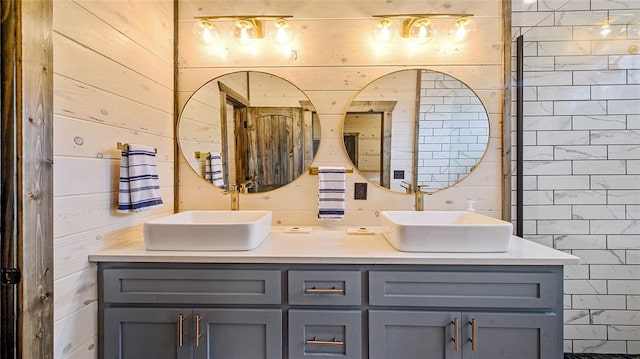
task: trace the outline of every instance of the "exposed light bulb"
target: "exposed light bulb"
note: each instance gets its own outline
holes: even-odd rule
[[[461,43],[466,41],[472,36],[475,31],[475,25],[469,17],[456,20],[449,29],[448,34],[449,40],[455,43]]]
[[[258,36],[256,28],[253,21],[249,20],[242,19],[235,22],[235,29],[233,33],[234,39],[239,43],[243,45],[248,45],[252,43]]]
[[[274,24],[274,28],[271,32],[271,37],[274,42],[279,45],[286,45],[290,44],[293,40],[295,36],[295,32],[291,28],[288,21],[284,17],[276,20]]]
[[[192,30],[198,41],[205,45],[210,45],[218,41],[220,36],[219,32],[217,28],[211,21],[205,20],[199,20],[194,23]]]
[[[426,18],[425,18],[415,20],[412,24],[409,34],[411,41],[417,44],[425,44],[430,41],[434,37],[436,32],[432,25],[431,19]]]
[[[375,27],[372,33],[372,37],[374,41],[378,44],[387,44],[391,42],[395,37],[397,33],[396,29],[393,25],[392,21],[386,18],[384,18],[377,22]]]

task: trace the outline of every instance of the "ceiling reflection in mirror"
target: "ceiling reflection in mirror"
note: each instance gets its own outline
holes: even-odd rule
[[[282,78],[263,72],[243,71],[224,75],[210,81],[194,92],[183,108],[178,124],[178,136],[180,148],[188,163],[198,176],[213,186],[228,189],[233,186],[249,193],[265,192],[288,184],[304,173],[311,163],[319,145],[320,129],[316,112],[308,98],[295,86]]]
[[[462,180],[476,167],[486,152],[489,136],[489,122],[487,113],[476,93],[459,80],[444,73],[422,69],[414,69],[395,72],[375,80],[360,91],[350,105],[344,120],[343,135],[346,151],[359,173],[375,184],[397,192],[412,193],[419,185],[425,192],[433,192],[452,186]]]

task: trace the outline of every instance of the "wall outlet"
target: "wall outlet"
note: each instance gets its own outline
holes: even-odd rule
[[[403,170],[394,170],[393,173],[393,178],[396,179],[405,179],[405,171]]]
[[[354,186],[354,200],[366,200],[367,198],[367,183],[355,183]]]

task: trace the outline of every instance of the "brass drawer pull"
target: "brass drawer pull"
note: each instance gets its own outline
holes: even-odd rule
[[[452,322],[454,329],[454,334],[452,339],[451,339],[454,343],[454,349],[457,353],[458,352],[460,348],[459,345],[459,322],[458,318],[454,318]]]
[[[200,322],[202,319],[203,318],[199,315],[195,315],[195,339],[194,337],[195,343],[195,347],[199,347],[199,345],[200,339],[202,335],[200,332]]]
[[[470,324],[472,328],[471,339],[470,339],[472,346],[472,351],[477,351],[477,323],[475,319],[473,319],[468,323]]]
[[[318,288],[314,287],[306,289],[304,290],[305,294],[344,294],[345,290],[344,289],[340,289],[335,287],[322,289],[323,288]]]
[[[316,337],[311,338],[313,339],[306,340],[306,344],[321,345],[334,345],[341,346],[345,344],[345,343],[346,342],[337,340],[335,337],[332,340],[328,341],[317,340]]]
[[[181,347],[183,346],[183,338],[184,334],[183,329],[184,316],[181,314],[179,314],[178,317],[178,346]]]

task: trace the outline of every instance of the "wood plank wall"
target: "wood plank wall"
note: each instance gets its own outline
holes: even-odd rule
[[[180,109],[194,91],[210,79],[226,73],[242,70],[264,71],[284,78],[303,90],[318,111],[322,136],[314,165],[339,165],[352,167],[343,146],[342,121],[351,100],[366,85],[380,76],[406,68],[426,68],[446,73],[463,81],[478,94],[488,110],[491,130],[489,148],[482,162],[472,174],[456,186],[430,196],[425,205],[427,209],[466,209],[468,199],[475,200],[477,210],[499,218],[503,215],[502,196],[502,128],[504,88],[503,8],[502,0],[434,1],[415,0],[389,1],[300,0],[256,1],[191,0],[179,2],[178,81],[177,95]],[[373,44],[370,34],[375,23],[370,15],[409,13],[444,13],[472,13],[479,26],[474,38],[463,46],[451,48],[433,43],[421,48],[409,49],[406,39],[400,39],[382,50]],[[219,22],[223,42],[220,47],[207,48],[196,41],[191,32],[194,16],[246,14],[294,14],[291,24],[298,30],[291,50],[285,53],[266,39],[253,49],[240,46],[227,36],[231,23]],[[322,225],[317,220],[317,176],[303,175],[293,183],[280,189],[262,194],[250,194],[241,199],[241,209],[272,209],[275,224]],[[352,201],[354,182],[367,182],[358,173],[348,176],[345,225],[379,225],[376,213],[383,209],[411,210],[414,200],[412,195],[393,193],[370,184],[368,201]],[[179,209],[229,209],[229,198],[210,186],[193,171],[183,157],[179,155]]]
[[[53,7],[54,81],[54,217],[55,287],[54,316],[54,358],[97,358],[97,305],[96,266],[87,262],[87,254],[139,236],[141,223],[156,217],[173,213],[174,201],[174,54],[174,0],[134,1],[114,1],[56,0]],[[134,214],[116,214],[120,153],[116,148],[116,142],[148,144],[158,149],[158,168],[164,207]]]

